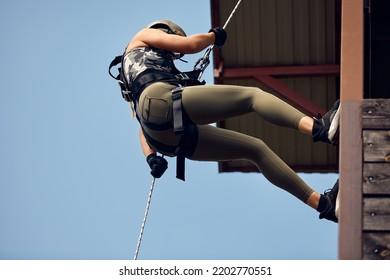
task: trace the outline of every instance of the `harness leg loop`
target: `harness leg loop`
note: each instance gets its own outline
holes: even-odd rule
[[[183,120],[182,103],[182,92],[184,88],[180,85],[172,90],[173,110],[173,115],[174,131],[176,135],[183,135],[184,133],[184,124]]]

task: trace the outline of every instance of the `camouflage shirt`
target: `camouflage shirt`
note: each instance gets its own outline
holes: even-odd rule
[[[127,82],[130,84],[136,79],[136,77],[146,70],[153,70],[160,71],[173,74],[177,74],[179,72],[175,66],[172,57],[172,53],[158,49],[150,47],[141,47],[139,48],[135,48],[125,55],[124,60],[124,71]]]

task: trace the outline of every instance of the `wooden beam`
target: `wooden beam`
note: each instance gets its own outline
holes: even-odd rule
[[[390,99],[364,99],[362,103],[362,127],[363,131],[362,135],[363,141],[363,188],[362,225],[363,259],[374,260],[390,260],[390,184]]]
[[[361,106],[363,95],[363,37],[364,33],[363,26],[363,0],[342,0],[341,62],[341,108],[340,131],[340,157],[339,161],[340,175],[340,190],[339,235],[339,259],[362,259],[362,165],[362,143]]]

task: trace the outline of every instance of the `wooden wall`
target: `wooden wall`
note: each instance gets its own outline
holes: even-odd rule
[[[363,246],[362,258],[374,260],[390,260],[390,99],[364,99],[362,103],[362,120],[363,160],[363,195],[362,220],[363,218],[362,239]]]

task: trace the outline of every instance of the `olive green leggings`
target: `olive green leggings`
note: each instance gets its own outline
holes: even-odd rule
[[[251,112],[255,112],[262,118],[276,125],[297,129],[299,121],[306,115],[274,96],[255,87],[247,87],[227,85],[205,85],[201,86],[186,87],[182,93],[182,106],[189,117],[198,127],[198,136],[197,145],[193,154],[189,159],[203,161],[214,161],[247,160],[255,164],[267,179],[275,185],[287,191],[305,203],[314,190],[307,185],[301,178],[260,139],[237,132],[209,125],[227,118],[241,115]],[[144,118],[148,121],[156,123],[164,123],[172,120],[172,110],[171,91],[175,86],[163,83],[155,83],[145,89],[141,95],[139,102],[140,110]],[[144,128],[149,135],[160,142],[171,145],[177,145],[178,141],[172,129],[163,131],[156,131]]]

